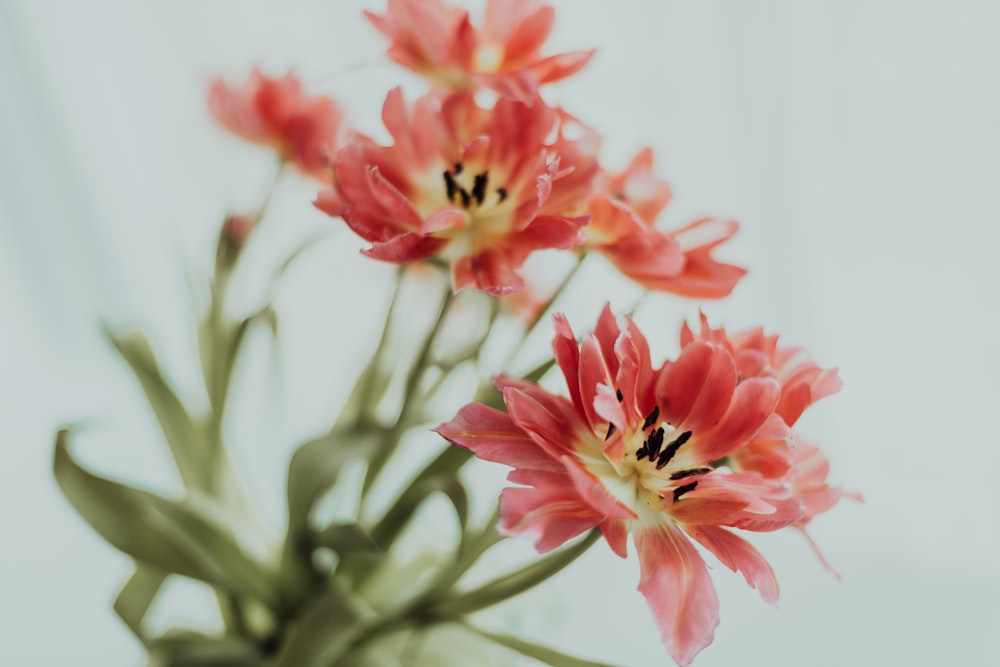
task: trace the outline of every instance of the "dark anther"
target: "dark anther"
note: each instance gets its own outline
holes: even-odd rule
[[[673,499],[675,502],[679,500],[682,495],[688,492],[693,490],[697,487],[698,483],[697,481],[675,488],[673,492]]]
[[[609,423],[609,424],[606,436],[605,435],[605,440],[608,440],[613,434],[615,430],[615,427],[613,423]]]
[[[645,419],[641,430],[645,430],[654,424],[659,420],[659,407],[655,406],[648,416]]]
[[[475,198],[477,205],[482,205],[484,200],[488,181],[488,172],[484,172],[475,176],[474,183],[472,190],[472,196]]]
[[[446,171],[442,173],[446,187],[446,191],[449,202],[454,202],[454,198],[458,188],[458,186],[450,172]]]
[[[642,449],[646,449],[646,455],[650,461],[656,460],[660,453],[664,438],[664,431],[662,427],[659,427],[651,432],[648,438],[644,443]]]
[[[462,172],[463,168],[463,164],[460,162],[456,162],[454,165],[454,170],[453,168],[454,175],[458,175]]]
[[[701,468],[697,468],[675,472],[669,476],[671,480],[679,480],[684,478],[711,472],[712,468],[705,467]]]
[[[692,431],[685,431],[677,438],[669,444],[660,454],[656,464],[656,469],[659,470],[666,466],[676,453],[679,448],[691,438]]]
[[[461,196],[463,208],[468,208],[471,202],[471,197],[469,193],[463,188],[459,188],[458,192]]]
[[[498,194],[499,199],[498,203],[502,203],[507,197],[508,193],[506,189],[502,187],[496,189],[496,193]]]
[[[621,390],[620,389],[616,389],[616,396],[618,401],[621,402],[623,401],[623,394]]]

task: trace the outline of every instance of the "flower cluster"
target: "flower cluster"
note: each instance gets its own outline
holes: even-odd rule
[[[630,535],[641,571],[638,585],[674,661],[685,666],[714,639],[719,603],[703,552],[739,574],[771,604],[779,590],[772,567],[742,534],[806,526],[849,494],[827,482],[829,464],[817,446],[798,437],[797,423],[806,409],[842,386],[838,374],[759,328],[731,334],[707,321],[681,326],[677,356],[654,364],[647,339],[632,319],[619,320],[605,304],[592,332],[578,339],[565,315],[555,314],[552,353],[524,377],[485,368],[491,345],[510,343],[509,330],[492,337],[497,318],[513,320],[520,339],[502,351],[513,360],[576,273],[573,268],[554,291],[532,283],[523,267],[535,252],[558,249],[579,263],[595,254],[646,290],[705,300],[728,296],[747,271],[713,255],[740,227],[734,220],[705,218],[668,231],[658,225],[673,193],[644,147],[621,172],[601,163],[601,136],[575,113],[546,102],[544,87],[581,71],[594,51],[546,54],[555,11],[542,0],[487,0],[481,23],[442,0],[389,0],[384,13],[365,12],[365,19],[389,41],[388,58],[427,78],[428,92],[407,100],[400,87],[387,92],[381,114],[388,144],[352,127],[337,100],[307,91],[294,72],[274,79],[254,69],[245,83],[212,82],[208,109],[223,127],[246,140],[269,147],[292,169],[320,184],[314,207],[343,223],[367,244],[364,255],[393,265],[430,265],[406,287],[442,290],[428,298],[396,299],[412,272],[399,271],[381,339],[329,433],[299,446],[289,462],[287,531],[279,552],[260,557],[242,533],[254,514],[225,453],[223,421],[232,375],[248,328],[278,317],[269,306],[233,322],[228,287],[269,207],[270,193],[256,214],[231,214],[221,228],[207,312],[199,323],[198,340],[208,406],[190,412],[161,372],[145,337],[111,334],[111,340],[138,377],[160,423],[187,495],[180,501],[101,478],[76,463],[61,432],[56,447],[55,476],[67,497],[93,527],[137,564],[115,607],[150,652],[150,664],[232,664],[330,666],[395,664],[408,647],[427,645],[427,665],[481,664],[454,646],[498,645],[556,665],[565,658],[548,647],[475,628],[468,616],[542,582],[600,539],[625,559]],[[168,574],[194,578],[214,588],[227,629],[224,636],[186,632],[150,637],[142,619]],[[460,534],[450,559],[401,556],[392,546],[429,494],[443,493],[455,508]],[[494,520],[473,526],[459,468],[474,457],[512,467]],[[418,427],[441,449],[386,506],[369,497],[396,452]],[[474,589],[463,588],[463,576],[484,552],[506,536],[532,535],[539,559]],[[316,508],[321,499],[356,493],[356,503],[325,523]],[[443,386],[454,392],[473,375],[467,396],[482,400],[442,413]],[[567,391],[555,394],[538,383],[558,367]],[[334,494],[352,460],[363,479]],[[488,310],[452,308],[467,297],[489,303]],[[445,626],[462,638],[433,646]],[[385,349],[404,339],[413,353],[393,354]]]
[[[399,88],[387,94],[381,116],[393,142],[388,147],[361,133],[344,130],[338,105],[326,97],[305,98],[293,74],[274,81],[255,72],[245,87],[236,91],[217,81],[212,90],[210,108],[224,126],[248,139],[277,146],[286,160],[331,185],[316,198],[317,208],[342,220],[371,245],[364,254],[397,265],[437,260],[449,266],[455,291],[470,287],[496,296],[524,288],[518,269],[533,252],[545,249],[596,251],[644,288],[699,298],[727,297],[746,270],[714,259],[711,251],[738,231],[736,221],[703,219],[669,232],[658,230],[655,223],[672,195],[666,182],[654,173],[652,150],[644,148],[621,174],[607,171],[599,161],[600,136],[564,109],[550,107],[540,95],[540,85],[563,79],[583,67],[593,53],[585,51],[542,57],[539,52],[553,25],[553,9],[539,0],[489,0],[482,28],[473,28],[466,11],[426,0],[391,0],[385,14],[366,13],[370,21],[392,41],[388,53],[393,60],[428,77],[435,85],[431,92],[408,104]],[[496,92],[491,105],[482,102],[482,91]]]

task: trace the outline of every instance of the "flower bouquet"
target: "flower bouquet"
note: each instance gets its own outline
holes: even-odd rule
[[[555,12],[541,0],[488,0],[480,20],[439,0],[389,0],[386,9],[364,16],[387,41],[390,60],[423,76],[429,89],[411,100],[397,87],[386,94],[381,117],[388,142],[363,134],[338,100],[308,91],[292,72],[275,78],[254,69],[243,82],[213,81],[207,107],[224,129],[277,152],[280,178],[312,179],[316,207],[365,240],[364,258],[395,266],[395,292],[365,294],[385,316],[379,337],[359,353],[371,355],[327,432],[296,447],[287,467],[287,521],[280,539],[269,539],[225,442],[224,414],[249,330],[278,322],[271,304],[238,316],[232,301],[233,276],[257,270],[245,251],[271,222],[266,192],[257,211],[231,214],[223,221],[197,333],[206,402],[196,410],[172,387],[145,335],[108,329],[107,336],[134,373],[161,428],[184,492],[170,498],[97,475],[73,457],[70,426],[56,436],[54,474],[67,499],[102,537],[134,560],[135,567],[113,608],[143,644],[151,665],[234,665],[287,667],[507,664],[517,654],[551,665],[602,665],[477,623],[478,613],[542,584],[595,545],[639,562],[638,588],[673,660],[685,666],[714,639],[719,605],[704,554],[739,574],[770,604],[778,600],[776,574],[744,534],[791,528],[800,531],[847,494],[827,482],[828,460],[792,429],[807,407],[841,388],[837,373],[760,328],[730,334],[702,313],[675,328],[672,356],[656,357],[635,313],[671,295],[698,300],[724,299],[747,272],[713,255],[739,228],[735,221],[703,218],[669,231],[657,225],[672,190],[656,172],[651,149],[641,149],[621,172],[604,167],[599,134],[571,110],[548,104],[545,89],[585,68],[593,50],[544,55]],[[223,625],[220,631],[176,627],[154,632],[146,614],[170,577],[194,579],[212,590]],[[585,263],[603,262],[643,288],[639,303],[591,303],[592,319],[571,323],[558,304]],[[431,553],[407,547],[406,533],[427,520],[453,523],[450,541]],[[466,465],[475,459],[510,468],[502,494],[470,481]],[[531,538],[538,555],[525,563],[499,562],[488,557],[505,539]],[[444,499],[452,511],[427,515],[426,504]],[[533,335],[552,340],[546,352],[531,347]]]

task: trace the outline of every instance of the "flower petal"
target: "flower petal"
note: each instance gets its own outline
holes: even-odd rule
[[[699,554],[679,529],[667,524],[645,525],[633,535],[640,560],[641,577],[638,589],[645,597],[660,629],[662,639],[676,662],[683,667],[690,664],[696,655],[712,641],[719,622],[717,595],[704,562]]]
[[[684,348],[676,361],[665,368],[658,381],[656,389],[664,419],[675,426],[690,430],[699,435],[702,429],[709,428],[718,422],[726,410],[737,384],[736,370],[732,359],[726,350],[719,346],[696,340]]]
[[[500,529],[508,534],[517,535],[526,533],[536,535],[535,547],[541,554],[557,548],[570,539],[598,525],[605,518],[580,498],[565,472],[561,473],[533,470],[514,470],[509,476],[510,481],[531,486],[505,489],[500,497]]]
[[[443,423],[433,430],[452,443],[471,451],[481,459],[520,468],[559,472],[564,470],[563,465],[547,453],[526,433],[516,425],[506,413],[479,403],[473,403],[463,407],[451,421]]]
[[[730,570],[741,573],[750,587],[756,589],[768,604],[775,605],[778,599],[779,590],[777,581],[771,566],[757,550],[747,541],[724,529],[713,526],[703,525],[699,526],[684,526],[685,532],[716,556]]]

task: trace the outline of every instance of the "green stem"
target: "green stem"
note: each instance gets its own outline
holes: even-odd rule
[[[506,369],[510,367],[527,340],[550,311],[578,273],[587,255],[583,254],[578,257],[577,261],[563,279],[547,301],[544,307],[540,309],[527,325],[521,338],[508,355],[502,367]]]
[[[389,339],[392,322],[399,300],[406,271],[406,267],[402,266],[397,270],[395,286],[386,313],[381,335],[371,360],[360,378],[352,395],[349,399],[347,407],[339,419],[337,426],[347,426],[341,423],[344,420],[353,420],[354,424],[374,418],[374,406],[381,398],[381,394],[376,396],[376,388],[381,378],[382,366]]]
[[[407,428],[411,425],[408,421],[413,414],[419,414],[427,396],[417,396],[420,381],[429,364],[431,350],[452,303],[455,295],[448,284],[446,290],[435,321],[425,338],[417,357],[407,375],[405,382],[401,408],[395,424],[387,432],[381,448],[369,462],[362,488],[362,506],[382,468],[398,445]]]
[[[506,600],[534,587],[560,571],[588,550],[599,538],[601,534],[598,529],[592,529],[584,539],[573,545],[483,586],[477,590],[444,600],[431,606],[430,611],[434,616],[450,618],[466,615]]]

